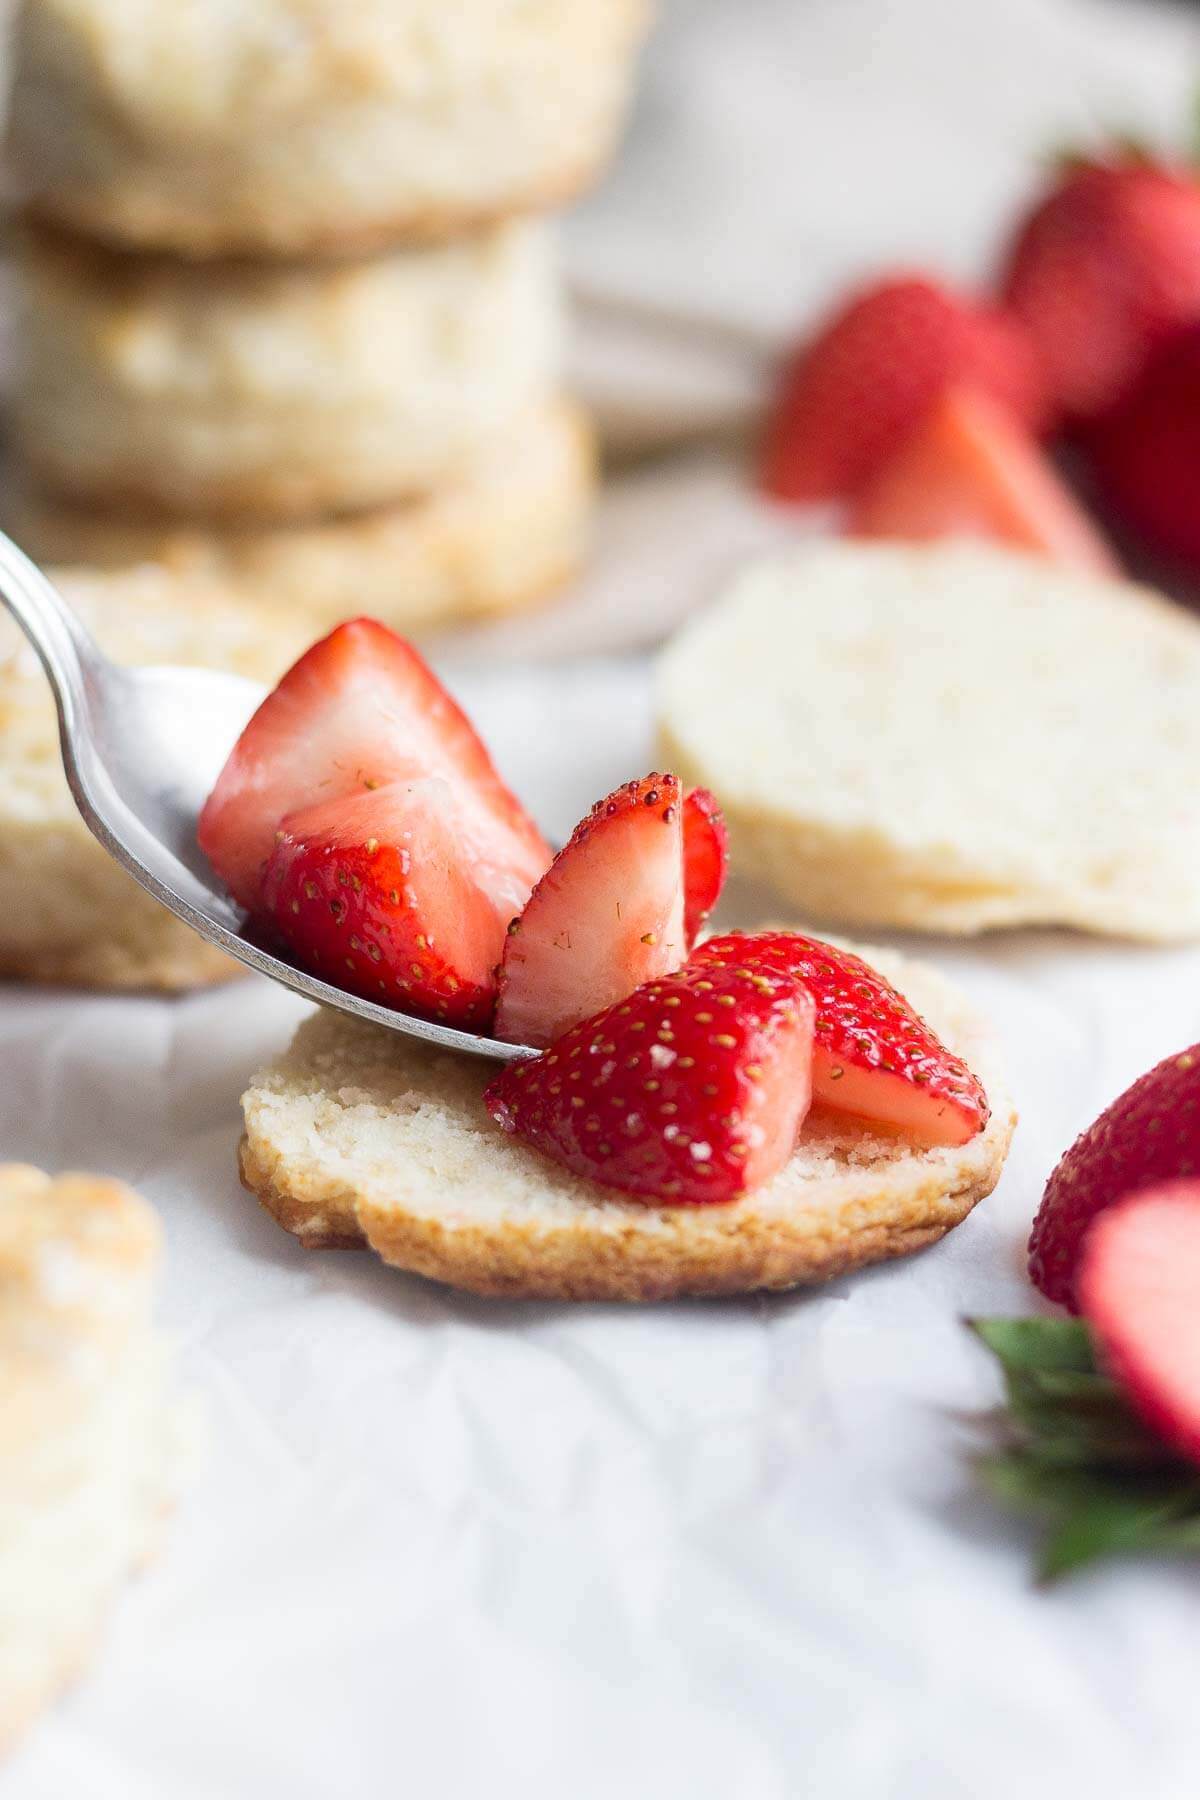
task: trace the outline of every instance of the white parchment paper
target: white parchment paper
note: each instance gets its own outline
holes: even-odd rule
[[[176,1002],[6,993],[0,1011],[0,1116],[5,1155],[113,1170],[134,1180],[164,1213],[170,1246],[164,1313],[209,1419],[210,1450],[155,1565],[130,1591],[92,1675],[31,1738],[0,1788],[12,1800],[325,1800],[329,1795],[558,1795],[930,1800],[1057,1791],[1048,1772],[1070,1766],[1073,1792],[1194,1794],[1196,1643],[1200,1574],[1184,1566],[1117,1569],[1045,1597],[1029,1588],[1029,1537],[971,1487],[965,1414],[992,1403],[996,1382],[958,1320],[971,1311],[1030,1309],[1021,1248],[1046,1170],[1080,1125],[1145,1065],[1200,1036],[1200,953],[1121,949],[1051,933],[1003,935],[977,947],[923,947],[989,1010],[1005,1042],[1024,1119],[1000,1190],[938,1249],[807,1295],[638,1309],[486,1304],[384,1269],[365,1253],[305,1254],[237,1186],[238,1095],[251,1068],[285,1042],[302,1007],[257,981]],[[613,778],[650,763],[646,670],[637,662],[458,680],[511,775],[558,830]],[[579,758],[561,756],[570,720]]]

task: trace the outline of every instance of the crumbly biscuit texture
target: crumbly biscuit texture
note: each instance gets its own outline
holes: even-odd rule
[[[889,953],[865,951],[984,1079],[993,1111],[986,1130],[960,1149],[919,1150],[830,1115],[811,1115],[791,1162],[773,1182],[732,1205],[681,1208],[645,1206],[573,1176],[497,1129],[480,1102],[489,1069],[475,1059],[433,1054],[401,1037],[332,1012],[320,1012],[302,1025],[288,1053],[256,1077],[243,1099],[245,1130],[240,1153],[242,1180],[279,1222],[309,1247],[368,1244],[388,1263],[482,1295],[515,1298],[652,1300],[687,1294],[715,1295],[812,1283],[932,1243],[963,1218],[997,1182],[1015,1119],[986,1034],[965,1003],[933,972]]]
[[[28,228],[15,236],[13,269],[20,314],[12,403],[12,441],[40,484],[61,497],[125,512],[269,521],[358,512],[451,483],[469,469],[479,450],[550,393],[561,371],[560,284],[546,227],[518,220],[454,243],[330,266],[219,263],[193,269],[170,258],[115,255],[57,233]]]
[[[180,1436],[167,1406],[166,1357],[150,1318],[161,1234],[153,1211],[124,1184],[88,1175],[66,1175],[56,1180],[24,1165],[0,1165],[0,1605],[0,1755],[85,1664],[123,1582],[150,1552],[179,1477]]]
[[[160,0],[24,0],[16,31],[9,155],[24,197],[37,211],[89,235],[201,257],[223,254],[337,255],[395,242],[453,236],[493,220],[558,204],[587,184],[605,164],[625,114],[636,50],[648,22],[648,0],[382,0],[193,0],[164,7]]]
[[[1070,573],[1029,557],[980,546],[833,545],[774,557],[746,570],[714,607],[681,632],[660,663],[657,708],[664,765],[716,791],[730,825],[735,867],[770,882],[806,919],[960,933],[1021,924],[1055,924],[1155,941],[1200,937],[1200,626],[1183,610],[1132,584]]]
[[[365,612],[403,632],[516,611],[547,598],[576,571],[586,551],[596,490],[593,436],[582,412],[560,398],[539,405],[501,430],[455,479],[430,495],[359,515],[288,525],[223,524],[205,527],[143,520],[56,501],[15,470],[0,497],[6,528],[39,560],[125,571],[151,561],[183,580],[205,584],[262,616],[271,613],[303,625],[313,634]]]

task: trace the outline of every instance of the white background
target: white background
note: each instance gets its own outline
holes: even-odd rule
[[[1200,953],[1125,949],[1046,932],[919,947],[973,992],[1004,1038],[1023,1120],[1000,1190],[938,1249],[808,1295],[640,1309],[495,1305],[451,1294],[352,1254],[304,1255],[236,1186],[237,1099],[250,1070],[284,1044],[301,1009],[282,993],[250,983],[176,1002],[7,992],[0,1003],[0,1141],[7,1156],[128,1175],[163,1211],[170,1245],[163,1313],[209,1420],[209,1452],[152,1570],[132,1588],[90,1676],[33,1734],[0,1783],[4,1800],[381,1800],[385,1796],[654,1796],[661,1800],[1008,1800],[1012,1794],[1195,1795],[1200,1575],[1187,1565],[1118,1568],[1045,1596],[1029,1587],[1030,1535],[974,1492],[966,1459],[996,1380],[959,1323],[963,1313],[1031,1309],[1021,1247],[1048,1167],[1101,1105],[1156,1058],[1200,1037]],[[959,273],[982,267],[999,210],[1023,187],[1033,152],[1092,117],[1173,127],[1199,59],[1188,14],[1075,0],[695,4],[674,6],[621,172],[571,229],[569,249],[590,306],[580,362],[618,432],[663,436],[745,411],[760,375],[757,346],[873,257],[934,258]],[[648,661],[639,648],[706,591],[730,557],[793,528],[740,492],[737,463],[691,450],[613,488],[595,570],[556,613],[440,646],[437,659],[549,831],[562,835],[598,793],[652,764]],[[675,366],[612,314],[612,296],[734,323],[737,356]],[[642,403],[653,371],[665,381],[653,407]]]

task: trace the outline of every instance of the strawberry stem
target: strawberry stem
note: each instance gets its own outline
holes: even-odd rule
[[[1111,1557],[1145,1553],[1193,1555],[1200,1551],[1200,1471],[1161,1441],[1135,1414],[1123,1390],[1099,1367],[1088,1326],[1076,1318],[989,1319],[965,1321],[1001,1365],[1007,1406],[988,1421],[991,1445],[975,1458],[976,1473],[995,1498],[1004,1505],[1041,1520],[1047,1529],[1036,1563],[1036,1580],[1043,1586]]]

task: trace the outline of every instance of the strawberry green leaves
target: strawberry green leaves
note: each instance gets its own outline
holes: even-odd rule
[[[1200,1468],[1175,1455],[1136,1415],[1120,1387],[1098,1367],[1088,1326],[1075,1319],[976,1319],[969,1323],[1000,1364],[1008,1405],[993,1421],[994,1445],[976,1459],[978,1473],[992,1495],[1005,1505],[1043,1521],[1046,1529],[1037,1564],[1038,1580],[1046,1584],[1110,1557],[1140,1554],[1195,1554],[1200,1552]]]

